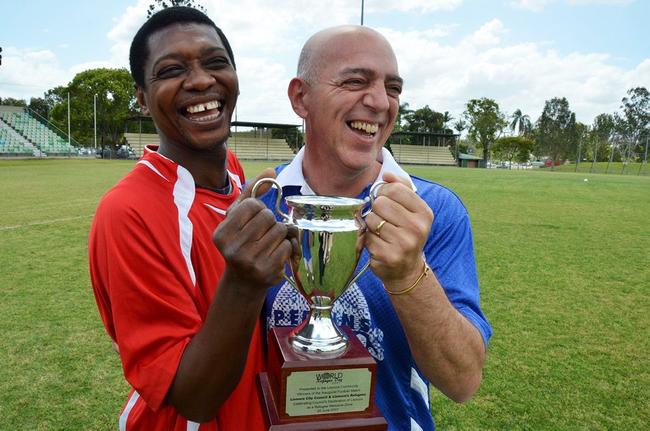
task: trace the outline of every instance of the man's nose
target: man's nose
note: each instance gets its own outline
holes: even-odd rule
[[[377,82],[370,86],[367,90],[363,100],[364,104],[369,107],[375,111],[380,112],[388,110],[390,106],[389,99],[386,89],[383,83]]]
[[[183,83],[183,88],[186,90],[192,90],[199,91],[204,90],[208,88],[215,83],[215,78],[207,71],[204,68],[199,66],[191,69],[187,77]]]

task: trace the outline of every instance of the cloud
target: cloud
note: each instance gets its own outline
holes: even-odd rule
[[[377,12],[389,10],[397,10],[403,12],[413,11],[424,12],[429,12],[441,10],[449,11],[459,8],[462,4],[464,0],[416,0],[406,1],[384,0],[376,0],[378,1],[366,2],[364,7],[367,7],[368,12]]]
[[[508,114],[520,108],[533,119],[539,118],[545,101],[555,97],[567,97],[579,120],[588,123],[599,113],[617,111],[628,89],[639,86],[650,88],[650,57],[631,68],[619,67],[615,59],[606,53],[578,52],[561,54],[548,42],[531,41],[520,43],[508,42],[508,24],[497,18],[489,17],[468,31],[465,26],[436,24],[407,30],[398,22],[391,28],[378,28],[393,44],[405,84],[402,100],[415,109],[427,105],[438,111],[448,111],[458,119],[470,98],[493,97]],[[258,0],[242,0],[236,3],[219,0],[203,1],[211,16],[229,37],[237,61],[241,92],[238,104],[238,119],[244,121],[281,122],[300,124],[301,120],[292,111],[286,93],[288,83],[294,74],[298,56],[303,43],[315,30],[333,25],[359,23],[359,3],[342,0],[319,2],[312,0],[278,0],[274,3]],[[26,97],[39,94],[57,85],[66,85],[79,71],[97,67],[128,67],[128,50],[133,36],[145,18],[150,0],[138,0],[115,19],[113,27],[106,35],[112,46],[109,52],[70,67],[63,67],[52,51],[5,48],[0,78],[2,97]],[[382,6],[384,11],[402,11],[405,7],[415,14],[430,10],[446,10],[461,7],[461,0],[413,1],[378,0],[366,3],[366,7]],[[518,0],[517,4],[542,7],[553,2],[576,2],[589,0]]]
[[[385,29],[380,29],[391,41],[398,57],[401,75],[405,78],[405,87],[401,102],[409,102],[411,109],[428,105],[439,112],[449,111],[457,118],[461,115],[467,102],[474,98],[488,97],[497,101],[504,112],[511,113],[518,108],[536,120],[543,109],[545,101],[555,97],[566,97],[579,120],[589,124],[597,114],[617,111],[621,100],[629,88],[640,86],[650,87],[650,58],[644,61],[631,71],[611,64],[611,57],[606,54],[575,52],[564,56],[543,44],[533,43],[504,44],[497,36],[508,30],[497,20],[490,20],[464,39],[453,45],[442,44],[425,31],[402,32]]]
[[[55,54],[49,50],[20,49],[13,47],[4,47],[2,54],[2,73],[0,77],[2,85],[2,98],[9,97],[28,100],[32,97],[42,97],[43,93],[54,87],[68,82],[74,75],[62,68]]]
[[[111,51],[111,62],[122,67],[128,67],[129,61],[128,57],[131,41],[139,28],[146,19],[148,6],[151,0],[139,0],[136,5],[127,7],[124,13],[115,22],[115,26],[108,32],[107,37],[112,44]]]
[[[536,42],[512,44],[503,42],[509,28],[499,19],[494,18],[486,21],[465,36],[452,33],[461,30],[459,26],[433,26],[419,30],[378,29],[393,43],[399,62],[400,72],[407,82],[402,100],[416,108],[427,105],[439,111],[450,111],[458,118],[468,100],[483,97],[493,98],[509,113],[520,108],[534,119],[540,115],[545,101],[553,97],[567,97],[579,120],[589,122],[599,113],[616,111],[628,87],[647,85],[649,64],[643,64],[630,72],[610,64],[608,55],[578,52],[563,56],[546,45]],[[287,83],[293,76],[300,49],[307,37],[317,29],[333,25],[359,22],[359,4],[345,0],[318,2],[310,0],[279,0],[272,3],[255,0],[242,0],[236,3],[219,0],[203,1],[209,14],[224,31],[232,44],[238,66],[241,94],[238,103],[238,120],[250,121],[301,123],[293,112],[286,96]],[[125,64],[130,40],[146,15],[148,0],[143,0],[126,10],[108,36],[113,43],[112,53],[114,62],[122,52]],[[384,10],[450,10],[461,6],[461,0],[408,2],[387,0],[366,3],[366,7],[380,7]],[[550,2],[567,0],[521,0],[516,3],[530,7],[543,7]],[[444,43],[447,35],[458,36],[454,44]]]
[[[548,5],[554,3],[564,3],[577,6],[602,5],[626,5],[632,3],[637,0],[511,0],[509,4],[517,8],[529,10],[535,12],[540,12]]]
[[[238,61],[238,72],[241,93],[237,105],[237,119],[241,121],[278,122],[297,124],[301,124],[301,121],[293,111],[288,101],[287,94],[288,82],[294,74],[283,65],[264,59],[249,57],[241,57]]]
[[[494,19],[484,24],[476,31],[467,38],[465,42],[474,45],[480,46],[495,45],[500,42],[500,35],[505,33],[506,31],[502,22],[498,19]]]

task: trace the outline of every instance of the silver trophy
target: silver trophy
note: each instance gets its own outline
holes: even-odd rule
[[[297,195],[284,198],[288,208],[288,213],[282,212],[280,206],[282,195],[281,185],[271,178],[265,178],[258,181],[251,190],[254,198],[259,185],[266,182],[272,183],[278,190],[276,204],[276,210],[282,217],[286,224],[297,226],[299,233],[299,242],[302,256],[298,261],[288,263],[292,274],[284,278],[305,297],[310,307],[309,317],[293,330],[290,336],[290,342],[293,349],[301,353],[320,358],[338,356],[346,351],[348,344],[347,336],[339,330],[332,320],[333,303],[355,282],[368,267],[369,262],[357,271],[361,250],[359,236],[366,227],[361,215],[365,202],[361,199],[312,195],[308,196]]]

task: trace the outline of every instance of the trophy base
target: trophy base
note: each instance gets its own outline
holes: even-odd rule
[[[278,413],[277,404],[267,373],[263,372],[258,375],[258,382],[262,396],[263,407],[267,422],[268,431],[317,431],[321,430],[334,431],[343,431],[347,430],[354,431],[383,431],[387,430],[387,423],[377,408],[374,407],[369,417],[337,419],[333,418],[329,419],[320,419],[302,420],[298,422],[289,422],[280,420]]]
[[[347,328],[342,328],[349,341],[348,347],[342,355],[333,358],[328,355],[305,355],[295,351],[290,342],[292,327],[276,327],[269,332],[268,373],[261,373],[258,378],[268,425],[274,430],[386,430],[387,424],[374,404],[374,391],[376,363],[355,335]]]

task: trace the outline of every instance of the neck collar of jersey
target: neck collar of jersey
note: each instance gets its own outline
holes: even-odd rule
[[[303,146],[295,156],[291,163],[284,168],[278,175],[276,179],[282,187],[289,186],[300,187],[300,193],[303,195],[314,195],[315,193],[306,181],[304,177],[302,167],[305,153],[307,146]],[[400,167],[391,154],[386,148],[382,148],[381,152],[378,156],[378,160],[382,165],[381,169],[377,177],[370,186],[364,189],[364,193],[382,179],[384,173],[389,172],[407,179],[414,191],[418,190],[407,172]]]

